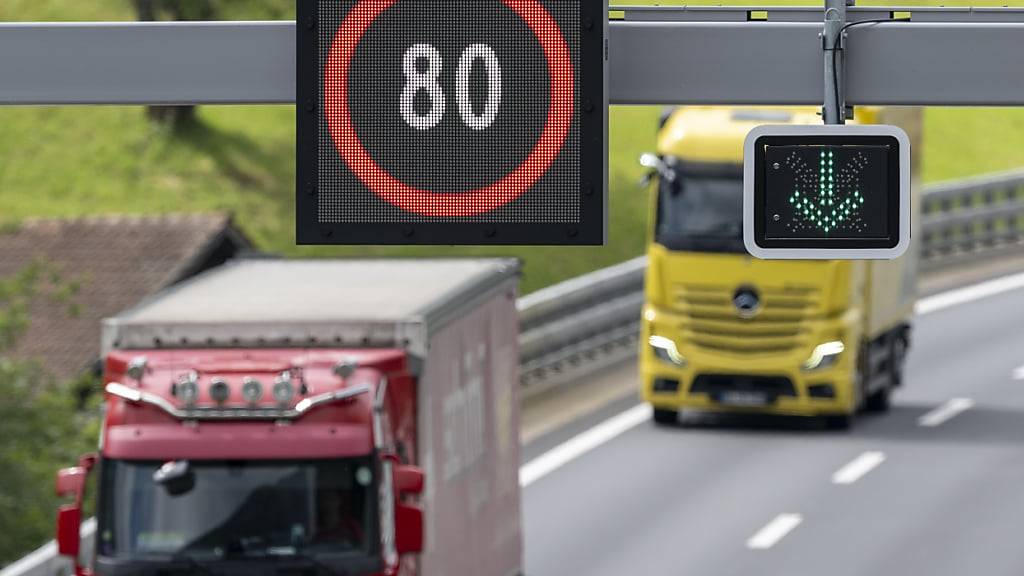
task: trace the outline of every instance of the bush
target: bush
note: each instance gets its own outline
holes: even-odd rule
[[[33,298],[44,297],[50,300],[68,292],[66,286],[53,290],[59,277],[42,264],[35,264],[9,279],[0,279],[0,535],[0,566],[15,560],[53,537],[55,514],[58,501],[54,493],[54,476],[57,469],[76,464],[80,454],[95,449],[98,426],[95,407],[99,398],[79,395],[83,387],[96,389],[86,376],[83,381],[59,386],[35,363],[14,359],[9,352],[30,321],[28,310]],[[42,296],[39,288],[46,280],[46,295]]]

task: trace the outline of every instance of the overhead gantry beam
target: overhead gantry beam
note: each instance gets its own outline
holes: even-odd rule
[[[173,23],[0,24],[0,104],[275,104],[295,102],[295,22],[177,22]],[[614,104],[820,104],[824,98],[821,71],[821,8],[630,8],[610,23],[609,46],[610,101]],[[1024,11],[1017,9],[849,8],[848,21],[892,17],[909,10],[911,21],[894,21],[850,28],[846,46],[847,103],[853,105],[1024,106]]]

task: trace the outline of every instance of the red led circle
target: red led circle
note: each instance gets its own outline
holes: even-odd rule
[[[540,137],[527,158],[509,174],[484,187],[462,192],[436,192],[415,188],[402,182],[380,167],[370,156],[356,134],[348,104],[348,75],[352,57],[360,40],[379,15],[400,0],[361,0],[347,15],[341,24],[332,43],[324,76],[324,96],[328,128],[338,152],[353,172],[371,191],[384,200],[409,212],[432,217],[460,217],[473,216],[493,210],[517,198],[534,185],[548,169],[561,150],[571,126],[574,109],[574,74],[568,46],[552,15],[536,0],[501,0],[531,28],[544,50],[551,79],[551,95],[548,116]]]

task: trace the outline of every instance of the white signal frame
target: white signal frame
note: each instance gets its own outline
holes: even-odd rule
[[[910,162],[911,148],[908,136],[900,127],[889,125],[762,125],[756,127],[747,135],[744,146],[743,240],[747,251],[755,257],[762,259],[825,259],[829,260],[858,259],[893,259],[902,255],[909,248],[911,239],[911,185]],[[767,248],[757,244],[755,234],[755,148],[757,140],[766,136],[801,137],[836,137],[885,136],[895,138],[899,144],[899,192],[898,241],[892,248]]]

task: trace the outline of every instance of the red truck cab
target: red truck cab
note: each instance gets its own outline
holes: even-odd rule
[[[444,306],[418,306],[416,314],[390,302],[374,311],[360,306],[321,314],[338,329],[327,345],[308,319],[260,321],[261,298],[251,295],[231,313],[193,311],[194,323],[179,313],[199,301],[215,302],[220,289],[246,277],[267,277],[290,263],[253,261],[214,271],[108,324],[105,338],[110,348],[105,360],[106,401],[99,456],[58,474],[58,492],[76,496],[57,516],[60,553],[77,557],[85,474],[98,467],[97,513],[92,570],[77,566],[78,573],[123,576],[147,574],[342,574],[354,576],[516,574],[520,563],[518,492],[507,498],[516,466],[491,466],[474,453],[501,443],[504,459],[519,457],[508,445],[515,433],[513,407],[494,404],[515,399],[514,363],[491,364],[487,359],[514,351],[515,333],[497,324],[513,312],[507,261],[483,261],[486,280],[461,278],[448,283],[466,290],[439,290]],[[450,555],[451,540],[476,527],[503,544],[503,553],[468,565]],[[484,486],[506,497],[488,507],[459,510],[451,506],[470,489]],[[393,272],[395,282],[430,273],[429,265],[396,260]],[[424,553],[424,507],[434,505],[434,553]],[[341,288],[325,277],[323,289],[354,293],[350,300],[367,299],[369,288]],[[482,430],[484,415],[504,413],[502,429]],[[425,494],[424,464],[442,476]],[[382,337],[381,324],[398,325],[403,338]],[[455,414],[472,403],[476,422]],[[269,300],[284,296],[280,284],[267,291]],[[329,309],[331,304],[322,297],[309,308]],[[356,269],[367,261],[332,265]],[[349,347],[356,335],[362,347]]]

